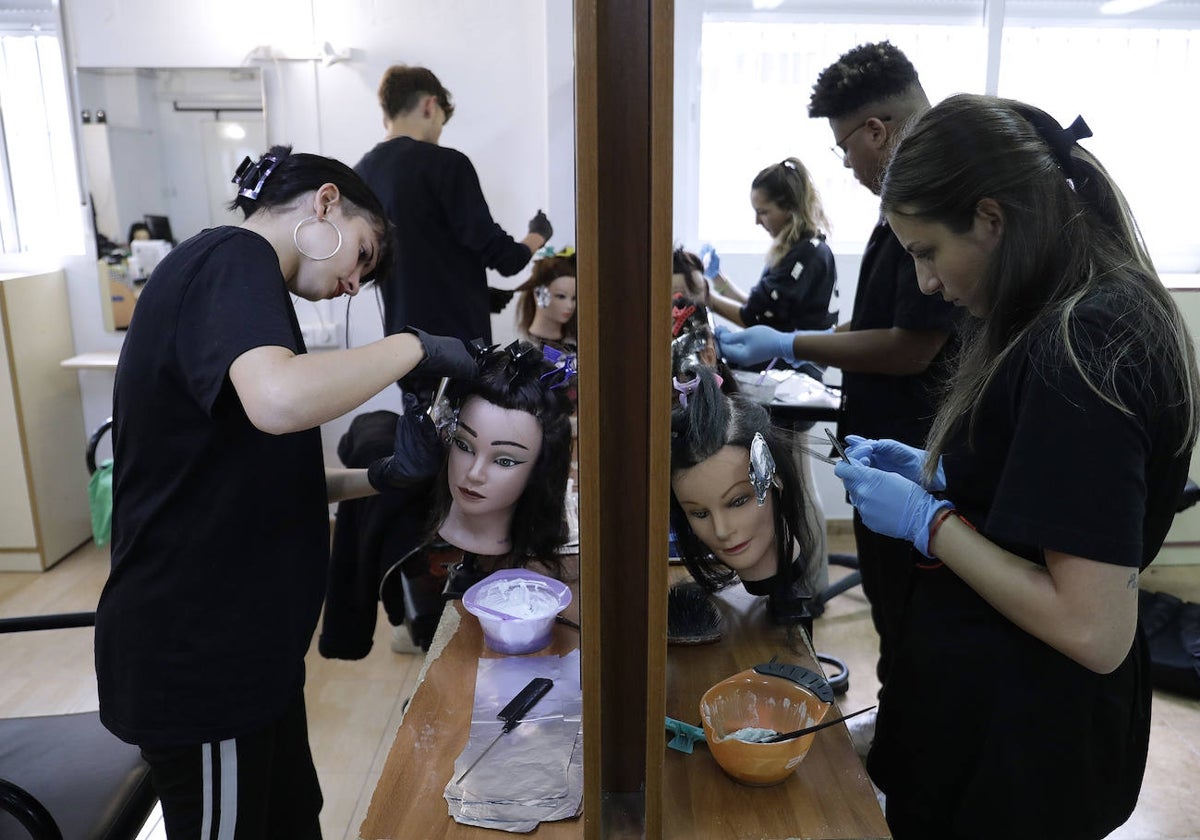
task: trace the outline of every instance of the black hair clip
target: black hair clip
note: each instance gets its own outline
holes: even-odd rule
[[[558,350],[547,345],[543,347],[543,356],[545,360],[553,365],[552,369],[542,374],[539,379],[545,383],[549,379],[548,387],[550,391],[565,387],[573,377],[577,375],[577,355]]]
[[[499,345],[492,344],[488,344],[481,336],[470,341],[468,345],[468,349],[473,356],[477,364],[482,365],[484,361]]]
[[[239,165],[231,182],[239,186],[238,197],[245,197],[253,200],[257,200],[264,183],[279,163],[279,158],[274,155],[265,154],[257,162],[253,162],[247,155]]]

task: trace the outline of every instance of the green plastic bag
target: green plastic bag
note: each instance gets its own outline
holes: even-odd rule
[[[93,538],[98,547],[108,545],[111,534],[112,508],[112,482],[113,462],[111,458],[103,461],[89,479],[88,490]]]

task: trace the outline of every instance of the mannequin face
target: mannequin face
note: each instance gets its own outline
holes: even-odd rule
[[[528,482],[542,445],[542,434],[539,422],[533,415],[522,411],[501,408],[478,397],[470,397],[460,409],[456,434],[452,437],[447,470],[449,489],[454,503],[464,516],[483,516],[513,511]]]
[[[545,309],[545,314],[557,324],[564,325],[570,321],[576,309],[576,278],[572,276],[563,276],[557,278],[547,285],[550,295],[550,303]]]
[[[757,506],[754,490],[749,480],[749,450],[743,447],[726,446],[693,468],[676,471],[671,478],[673,491],[695,534],[721,562],[735,570],[743,580],[761,580],[775,575],[778,565],[774,529],[774,493],[768,493],[764,506]]]

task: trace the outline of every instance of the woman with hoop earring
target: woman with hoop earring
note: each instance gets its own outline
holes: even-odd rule
[[[203,827],[228,836],[319,838],[320,790],[309,747],[303,694],[304,661],[323,602],[330,541],[328,504],[372,493],[364,470],[326,470],[319,428],[406,376],[470,378],[475,372],[474,359],[460,341],[411,329],[354,349],[307,354],[290,294],[314,301],[351,294],[387,269],[390,257],[387,221],[377,198],[352,170],[335,160],[275,146],[257,161],[244,160],[233,180],[239,190],[230,207],[244,212],[243,224],[205,230],[174,248],[148,279],[125,339],[113,389],[114,499],[111,573],[98,605],[95,642],[101,719],[115,735],[138,746],[149,763],[169,838],[199,837]]]

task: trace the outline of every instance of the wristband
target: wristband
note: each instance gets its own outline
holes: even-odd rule
[[[952,516],[956,517],[972,530],[977,530],[974,525],[953,507],[948,507],[941,511],[930,526],[927,545],[931,546],[932,540],[943,523]],[[935,564],[918,564],[919,568],[931,569],[943,564],[939,559]]]

